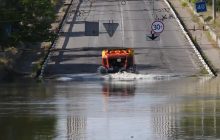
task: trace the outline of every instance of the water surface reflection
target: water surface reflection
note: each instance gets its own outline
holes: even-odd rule
[[[127,82],[105,81],[79,81],[57,82],[47,81],[44,83],[37,83],[33,82],[25,83],[15,83],[1,84],[0,88],[1,92],[0,97],[0,139],[9,140],[53,139],[60,140],[124,140],[133,139],[137,140],[144,139],[220,139],[220,82],[219,78],[215,79],[192,77],[165,81],[147,82],[131,81]]]
[[[104,81],[102,85],[102,89],[103,95],[108,96],[134,96],[136,87],[135,88],[135,83],[134,81],[124,82],[126,81],[116,82],[108,81]]]
[[[48,89],[41,84],[31,82],[27,84],[21,83],[1,84],[0,89],[1,90],[0,97],[0,134],[1,132],[0,139],[3,140],[21,140],[44,139],[52,139],[55,135],[55,131],[56,117],[52,115],[47,115],[45,116],[41,114],[47,110],[51,110],[55,111],[56,109],[47,104],[53,97],[52,92],[47,90]],[[44,106],[47,105],[47,107]]]

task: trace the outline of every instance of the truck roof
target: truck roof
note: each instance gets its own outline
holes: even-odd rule
[[[106,49],[102,51],[102,58],[111,57],[121,57],[119,56],[123,57],[128,56],[133,56],[134,54],[134,50],[130,48],[120,48],[118,49]]]

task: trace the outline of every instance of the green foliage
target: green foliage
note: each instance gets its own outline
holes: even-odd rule
[[[209,16],[205,18],[204,21],[207,22],[211,21],[212,20],[212,16]]]
[[[196,0],[189,0],[193,3],[196,3],[198,1]]]
[[[210,5],[212,4],[212,0],[206,0],[206,2],[209,6]]]
[[[54,5],[52,4],[50,0],[1,0],[0,8],[0,27],[4,27],[5,26],[1,26],[6,24],[12,26],[13,30],[10,36],[6,41],[4,38],[4,34],[0,34],[0,41],[6,43],[18,43],[19,41],[30,42],[35,42],[49,40],[51,34],[49,30],[51,28],[51,24],[55,17]],[[4,28],[0,28],[0,31],[4,32]]]
[[[187,7],[188,5],[188,3],[184,1],[181,3],[182,7]]]

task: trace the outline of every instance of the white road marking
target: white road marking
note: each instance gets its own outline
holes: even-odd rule
[[[121,23],[122,37],[122,47],[124,47],[125,41],[124,40],[125,36],[124,29],[124,18],[122,5],[120,3],[120,9],[121,19]]]

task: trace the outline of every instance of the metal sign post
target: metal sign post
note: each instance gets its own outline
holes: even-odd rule
[[[216,15],[216,0],[212,0],[212,4],[213,14],[213,19],[215,23]]]

